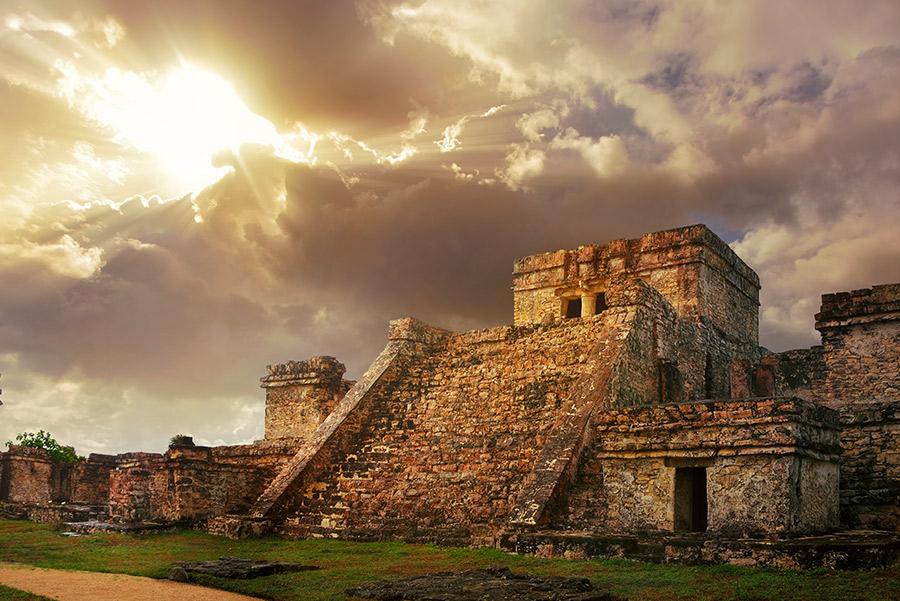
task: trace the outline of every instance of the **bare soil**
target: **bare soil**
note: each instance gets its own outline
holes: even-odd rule
[[[99,601],[103,600],[136,601],[259,601],[253,597],[182,583],[128,575],[47,569],[0,563],[0,584],[61,601]]]

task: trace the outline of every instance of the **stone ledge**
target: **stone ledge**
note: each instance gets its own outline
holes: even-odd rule
[[[849,292],[840,292],[822,295],[821,311],[815,315],[815,328],[820,330],[843,326],[880,321],[889,321],[900,320],[900,283],[895,283],[875,286]]]
[[[346,370],[345,366],[335,358],[330,356],[317,356],[307,360],[299,361],[294,360],[279,364],[267,365],[268,374],[260,379],[262,388],[267,388],[292,385],[304,385],[335,383],[340,383]]]
[[[574,559],[609,557],[634,559],[656,563],[705,564],[723,564],[801,569],[821,568],[836,569],[870,569],[888,567],[900,558],[900,534],[883,531],[845,531],[827,535],[777,539],[745,539],[717,537],[709,534],[697,535],[670,533],[649,533],[642,535],[624,535],[561,531],[540,531],[536,532],[508,532],[501,537],[499,548],[509,551],[546,557],[564,557]]]
[[[452,335],[450,331],[431,326],[417,319],[409,317],[399,319],[391,320],[389,324],[389,340],[394,341],[406,341],[425,344],[427,345],[438,344],[444,341]]]

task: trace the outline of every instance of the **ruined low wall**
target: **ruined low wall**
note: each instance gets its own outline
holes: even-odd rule
[[[705,467],[707,471],[708,531],[749,535],[817,532],[838,526],[838,426],[835,412],[797,398],[673,404],[605,412],[596,417],[595,445],[585,461],[567,506],[555,522],[558,528],[600,532],[669,531],[676,529],[676,468]]]
[[[111,521],[136,522],[151,520],[158,518],[166,502],[168,487],[167,473],[162,468],[164,464],[163,455],[155,453],[125,453],[117,456],[117,466],[110,474],[108,514]]]
[[[53,503],[62,503],[82,505],[106,505],[108,499],[109,473],[115,466],[115,456],[93,454],[87,459],[72,463],[53,460],[44,450],[14,445],[7,452],[0,454],[0,500],[29,506],[46,505]],[[33,508],[35,519],[39,519],[42,514]]]
[[[853,407],[845,407],[840,410],[841,426],[841,444],[844,449],[841,465],[841,522],[852,528],[873,528],[900,531],[900,449],[897,442],[900,437],[900,402],[879,402]]]
[[[71,503],[89,505],[107,505],[109,498],[109,474],[116,466],[116,455],[90,454],[86,460],[79,462],[72,467],[71,486],[68,501]]]
[[[178,446],[170,448],[166,454],[132,453],[117,456],[117,468],[110,474],[109,515],[114,521],[155,521],[193,523],[201,522],[211,517],[232,513],[246,512],[280,468],[293,454],[296,445],[292,440],[218,447]]]
[[[25,504],[46,504],[59,497],[59,493],[63,486],[63,470],[53,462],[44,450],[12,445],[0,458],[3,464],[2,500]]]

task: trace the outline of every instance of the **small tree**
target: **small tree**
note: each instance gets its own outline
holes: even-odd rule
[[[26,447],[41,449],[45,451],[52,459],[65,462],[72,463],[79,461],[81,458],[77,455],[72,447],[62,446],[47,432],[40,429],[37,433],[27,432],[20,433],[16,437],[16,444]],[[11,440],[6,443],[8,447],[14,444]]]

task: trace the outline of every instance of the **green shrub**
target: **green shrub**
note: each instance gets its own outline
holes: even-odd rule
[[[62,446],[47,432],[42,429],[35,433],[29,432],[25,432],[21,433],[16,436],[16,442],[9,441],[6,443],[7,447],[11,446],[15,444],[26,447],[41,449],[45,451],[52,459],[70,463],[74,463],[84,459],[77,455],[72,447]]]

